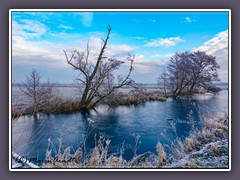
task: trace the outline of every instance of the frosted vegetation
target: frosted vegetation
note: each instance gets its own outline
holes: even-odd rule
[[[183,141],[177,138],[170,148],[169,146],[170,152],[168,156],[163,146],[159,140],[156,144],[156,153],[151,152],[147,152],[137,155],[137,149],[140,142],[140,135],[135,135],[134,157],[128,161],[124,159],[122,155],[124,152],[124,146],[119,154],[120,155],[108,154],[108,150],[112,140],[106,138],[101,134],[98,139],[95,139],[95,147],[90,154],[85,154],[83,150],[85,148],[79,148],[74,154],[70,154],[70,146],[64,149],[60,138],[59,141],[59,145],[56,157],[52,157],[52,152],[54,148],[51,148],[51,140],[48,141],[49,147],[46,151],[46,163],[42,164],[44,168],[228,168],[228,114],[222,114],[215,118],[207,119],[202,120],[203,127],[202,130],[193,129],[191,134]]]
[[[72,150],[71,146],[65,146],[62,142],[61,138],[58,139],[59,143],[56,148],[49,137],[48,142],[48,146],[46,150],[45,161],[39,168],[228,168],[228,113],[218,114],[216,118],[201,119],[202,126],[201,130],[197,130],[193,123],[190,135],[183,140],[176,138],[172,145],[164,148],[160,141],[156,142],[156,152],[146,152],[142,154],[137,154],[137,150],[141,142],[141,138],[139,134],[134,134],[135,140],[135,144],[133,147],[134,157],[128,161],[123,158],[124,150],[124,144],[119,152],[110,154],[108,151],[111,144],[111,139],[107,139],[101,134],[95,134],[95,146],[90,153],[86,153],[85,143],[71,154]],[[30,168],[26,163],[18,164],[14,162],[13,166],[17,168]],[[168,149],[169,153],[166,152]],[[87,137],[83,140],[85,141]]]

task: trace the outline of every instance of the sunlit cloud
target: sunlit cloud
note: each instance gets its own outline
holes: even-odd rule
[[[174,46],[178,43],[183,41],[184,40],[179,37],[170,37],[168,38],[162,38],[154,39],[147,43],[145,46],[153,47],[157,47],[161,46],[167,48],[173,46]]]
[[[135,57],[137,59],[143,59],[144,57],[144,55],[142,54],[136,54]]]
[[[201,46],[195,49],[197,49],[197,50],[206,52],[211,55],[215,54],[216,53],[221,50],[226,50],[224,51],[228,50],[228,30],[224,31],[219,33],[214,37],[206,42]]]
[[[195,51],[197,50],[206,52],[208,54],[216,57],[216,60],[220,66],[221,69],[219,71],[219,76],[222,81],[228,81],[228,52],[229,54],[228,45],[228,30],[227,30],[217,34],[216,36],[211,39],[207,41],[201,46],[197,48],[194,48],[193,51]]]

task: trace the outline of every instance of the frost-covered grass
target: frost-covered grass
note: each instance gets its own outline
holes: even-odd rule
[[[71,147],[69,146],[64,149],[60,138],[58,150],[55,150],[55,156],[52,155],[53,148],[51,148],[51,142],[49,138],[48,147],[46,154],[46,160],[42,167],[47,168],[228,168],[228,113],[223,113],[225,114],[219,115],[215,118],[205,119],[202,120],[203,128],[200,130],[193,129],[191,134],[184,140],[176,139],[170,149],[170,153],[167,154],[163,145],[158,141],[156,144],[156,152],[147,152],[138,155],[134,152],[134,157],[128,161],[123,158],[123,152],[116,154],[109,154],[108,151],[111,144],[111,140],[107,139],[102,135],[95,139],[95,146],[91,153],[87,154],[84,151],[84,147],[77,149],[74,154],[70,154]],[[136,139],[136,149],[138,146],[138,139]]]

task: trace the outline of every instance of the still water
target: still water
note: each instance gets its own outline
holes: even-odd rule
[[[103,134],[105,138],[111,140],[109,153],[119,153],[124,150],[123,156],[128,160],[133,157],[133,151],[135,144],[136,136],[140,136],[140,142],[137,149],[137,155],[147,151],[156,152],[156,147],[157,141],[160,141],[165,147],[168,152],[167,148],[178,137],[183,139],[190,134],[193,125],[197,128],[201,128],[200,117],[213,117],[220,113],[225,112],[228,106],[228,90],[222,90],[219,95],[205,94],[197,95],[192,98],[186,98],[177,100],[169,99],[164,102],[153,101],[141,105],[121,106],[114,109],[109,109],[103,106],[99,107],[88,114],[77,113],[52,115],[43,115],[36,118],[28,115],[17,118],[12,123],[12,151],[29,158],[45,159],[45,155],[48,144],[49,137],[57,149],[58,147],[58,138],[61,137],[64,148],[70,145],[72,148],[72,152],[83,145],[83,139],[86,138],[86,147],[89,153],[95,145],[95,135],[99,136],[99,133]]]

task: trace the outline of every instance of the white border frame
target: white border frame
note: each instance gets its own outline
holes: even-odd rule
[[[231,171],[231,10],[229,9],[10,9],[9,12],[9,171]],[[84,12],[140,12],[170,12],[168,11],[175,12],[228,12],[228,102],[229,124],[229,158],[228,156],[229,162],[229,169],[133,169],[94,169],[13,169],[12,166],[12,151],[11,153],[12,145],[11,137],[12,131],[11,115],[12,87],[12,12],[17,12],[37,12],[35,11],[41,12],[62,12],[60,11],[71,12],[75,11]]]

